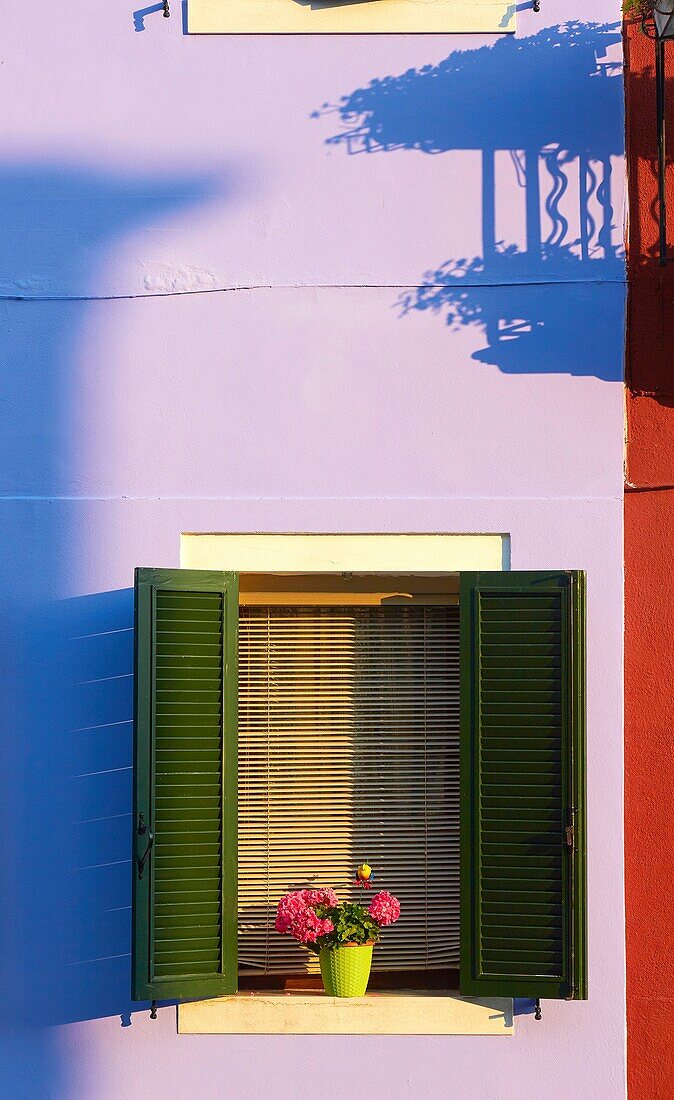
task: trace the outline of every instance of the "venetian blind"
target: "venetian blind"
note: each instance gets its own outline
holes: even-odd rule
[[[458,608],[454,606],[388,605],[371,607],[309,606],[240,608],[239,657],[239,968],[243,973],[316,971],[317,957],[273,929],[276,905],[283,892],[308,886],[334,886],[342,900],[368,901],[368,893],[353,887],[354,867],[366,859],[376,871],[374,887],[394,892],[403,905],[400,921],[387,930],[374,955],[374,969],[432,969],[459,965],[459,672]]]

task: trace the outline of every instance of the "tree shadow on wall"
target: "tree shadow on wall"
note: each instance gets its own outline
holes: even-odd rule
[[[481,207],[482,255],[447,258],[423,275],[420,285],[404,293],[398,303],[402,315],[426,311],[443,316],[451,329],[476,325],[486,337],[486,346],[473,357],[513,374],[563,372],[612,380],[620,378],[619,327],[624,277],[620,209],[616,225],[612,194],[612,158],[623,155],[623,95],[620,62],[607,60],[607,51],[621,43],[620,25],[573,22],[547,28],[530,38],[503,37],[490,46],[453,52],[442,62],[379,79],[343,97],[337,105],[326,104],[314,115],[337,114],[344,129],[327,140],[353,155],[416,151],[435,156],[457,150],[475,150],[481,153]],[[512,209],[520,205],[526,241],[515,243],[498,234],[498,215],[505,199]],[[450,219],[452,197],[448,190],[447,208]],[[615,307],[606,308],[608,294]]]

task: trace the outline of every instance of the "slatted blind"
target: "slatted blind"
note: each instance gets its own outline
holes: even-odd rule
[[[302,973],[316,969],[315,957],[273,928],[277,900],[284,892],[308,886],[333,885],[342,900],[367,901],[368,894],[352,886],[355,866],[366,858],[376,870],[375,888],[391,890],[402,902],[402,919],[387,931],[375,953],[375,970],[451,967],[459,963],[459,675],[458,608],[449,606],[370,606],[241,607],[239,629],[239,969],[245,973],[273,972]]]
[[[224,847],[235,844],[236,759],[233,749],[235,733],[237,594],[233,575],[185,571],[139,570],[137,580],[137,682],[135,819],[136,862],[154,834],[141,877],[135,867],[134,914],[134,994],[135,998],[210,995],[235,989],[235,879],[232,875],[232,858],[223,858]],[[137,831],[141,813],[145,827]]]
[[[539,996],[581,996],[584,919],[583,849],[582,715],[583,709],[581,584],[578,574],[526,574],[462,575],[464,706],[463,763],[466,780],[463,805],[464,941],[461,982],[462,992]]]

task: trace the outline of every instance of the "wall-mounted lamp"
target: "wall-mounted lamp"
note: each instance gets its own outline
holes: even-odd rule
[[[656,36],[658,40],[670,39],[674,38],[674,0],[657,0],[653,7],[653,14]]]

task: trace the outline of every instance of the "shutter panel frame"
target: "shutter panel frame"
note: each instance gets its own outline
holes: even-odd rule
[[[461,629],[461,953],[460,986],[463,995],[569,999],[587,999],[585,776],[585,575],[582,571],[548,572],[462,573],[460,601]],[[545,884],[559,868],[561,884],[561,926],[558,939],[545,947],[561,954],[559,973],[533,974],[534,962],[525,962],[527,947],[517,947],[517,934],[507,943],[508,905],[514,904],[504,887],[504,898],[491,903],[492,914],[484,916],[481,896],[484,823],[482,819],[483,723],[481,676],[491,663],[492,676],[501,666],[513,692],[518,690],[515,664],[520,663],[522,692],[533,668],[539,675],[542,688],[554,688],[553,674],[557,674],[561,693],[557,735],[561,765],[559,778],[560,818],[552,800],[536,825],[537,841],[547,829],[551,870],[538,878],[535,866],[528,872],[533,886],[523,891],[511,920],[513,933],[526,921],[526,904],[537,906],[535,891],[539,891],[538,913],[554,910],[545,897]],[[482,650],[483,598],[491,599],[491,621],[508,624],[508,601],[520,601],[521,623],[535,599],[540,596],[553,598],[548,607],[558,608],[561,633],[558,655],[552,645],[542,657],[540,640],[532,639],[527,649],[521,644],[516,660]],[[503,930],[506,959],[492,959],[486,966],[483,954],[483,935],[491,931],[493,949],[494,934]],[[518,708],[523,702],[516,694],[502,729],[520,719],[520,732],[533,722]],[[499,844],[508,844],[508,785],[501,783],[503,803],[494,813],[503,823],[503,840]],[[543,759],[555,758],[554,723],[549,720],[538,741],[548,735],[550,744],[543,743]],[[499,747],[499,762],[512,751],[514,760],[522,760],[521,748],[508,747],[508,733]],[[573,846],[567,845],[566,826],[573,826]],[[526,821],[525,794],[517,808]],[[517,973],[517,951],[526,973]],[[555,927],[554,916],[549,916],[549,928]],[[535,770],[539,765],[530,762],[524,766]],[[545,919],[533,923],[544,927]]]
[[[133,1001],[198,999],[234,993],[237,988],[237,679],[238,574],[196,570],[137,568],[135,572],[134,693],[134,755],[132,841],[132,993]],[[213,621],[205,625],[215,640],[220,690],[216,713],[219,730],[219,759],[199,768],[209,767],[217,777],[219,801],[219,853],[214,854],[219,873],[219,887],[204,916],[197,917],[203,931],[209,918],[219,915],[216,950],[218,960],[212,973],[191,973],[185,958],[190,949],[177,948],[178,963],[164,963],[164,974],[156,974],[157,945],[155,905],[157,893],[155,870],[157,857],[171,860],[170,842],[164,840],[156,821],[156,794],[162,783],[156,767],[157,729],[157,600],[174,593],[178,596],[221,595],[220,616],[205,615]],[[193,912],[184,916],[177,907],[174,913],[164,914],[172,941],[187,940],[185,933],[200,931]],[[193,823],[194,809],[187,806],[179,814],[185,825],[177,831],[178,843],[185,843]],[[139,861],[147,846],[149,833],[138,833],[140,813],[155,838],[139,878]],[[177,695],[186,690],[193,698],[194,690],[188,673],[187,684],[178,677],[171,693]],[[196,642],[188,639],[170,644],[179,658],[190,655],[182,650]],[[177,774],[183,774],[186,765],[182,762]],[[214,847],[212,835],[206,849]],[[187,742],[187,753],[194,748]]]

